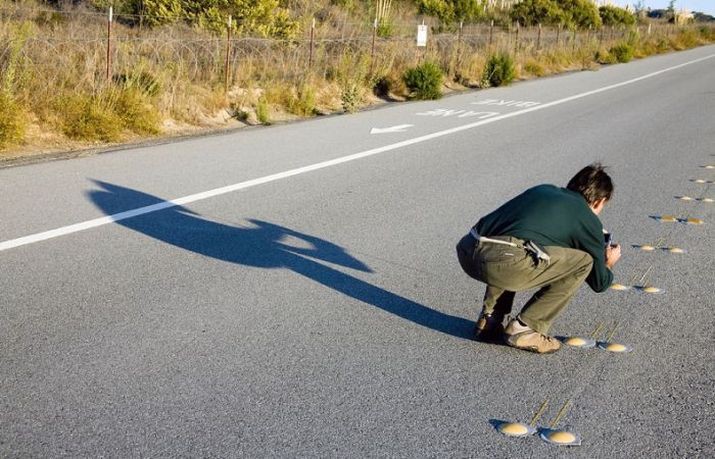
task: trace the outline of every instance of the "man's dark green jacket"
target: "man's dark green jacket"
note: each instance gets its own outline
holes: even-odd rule
[[[602,224],[597,215],[592,211],[584,197],[579,193],[551,185],[540,185],[529,189],[479,220],[475,227],[479,234],[486,237],[503,236],[510,236],[525,240],[531,240],[543,246],[557,246],[581,250],[590,254],[593,259],[593,267],[585,282],[596,292],[604,292],[613,282],[613,274],[605,264],[605,248]]]

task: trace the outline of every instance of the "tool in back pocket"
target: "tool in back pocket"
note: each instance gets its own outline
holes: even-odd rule
[[[526,241],[524,244],[524,248],[532,257],[533,255],[536,265],[537,265],[542,261],[546,262],[547,267],[550,262],[550,257],[539,245],[532,241]]]

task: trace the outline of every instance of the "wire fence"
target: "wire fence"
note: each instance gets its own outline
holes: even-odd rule
[[[442,24],[435,21],[392,23],[390,36],[381,36],[376,23],[348,20],[348,16],[327,18],[322,22],[310,21],[297,38],[286,40],[231,35],[229,28],[222,36],[183,25],[153,28],[123,25],[130,19],[136,23],[137,15],[115,15],[83,9],[60,11],[50,9],[11,7],[0,7],[0,63],[7,61],[15,42],[23,41],[19,52],[24,60],[46,68],[62,69],[56,73],[76,73],[75,84],[86,84],[90,79],[99,84],[138,70],[163,71],[197,82],[224,84],[226,89],[251,81],[272,80],[293,80],[316,74],[329,80],[339,74],[359,72],[375,74],[389,72],[391,68],[411,66],[428,59],[438,62],[449,75],[464,73],[464,64],[477,56],[485,56],[501,50],[521,59],[550,53],[589,52],[637,37],[665,40],[696,26],[677,26],[669,24],[654,24],[629,27],[604,27],[597,30],[572,30],[556,27],[523,27],[517,23],[502,27],[494,23]],[[430,30],[425,47],[417,47],[417,27],[426,24]],[[23,21],[34,25],[24,35],[10,27]]]

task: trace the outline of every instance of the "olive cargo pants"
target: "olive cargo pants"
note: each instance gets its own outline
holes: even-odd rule
[[[457,253],[460,264],[465,272],[472,277],[487,284],[483,305],[484,312],[495,314],[502,317],[511,312],[515,292],[539,288],[522,309],[518,317],[523,323],[542,334],[547,334],[554,320],[571,300],[591,270],[594,259],[587,253],[579,250],[554,246],[543,247],[551,258],[549,262],[541,261],[537,263],[534,257],[523,248],[524,241],[508,236],[501,236],[492,238],[517,244],[517,247],[490,242],[478,242],[471,234],[467,234],[457,245]]]

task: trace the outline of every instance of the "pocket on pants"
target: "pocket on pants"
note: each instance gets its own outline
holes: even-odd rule
[[[488,265],[517,264],[523,261],[528,256],[522,248],[508,246],[506,245],[486,242],[488,243],[480,243],[475,255],[481,265]]]
[[[478,264],[480,276],[487,284],[510,291],[520,291],[523,283],[523,278],[533,271],[533,261],[526,251],[520,248],[505,246],[499,247],[483,247],[478,253]]]

